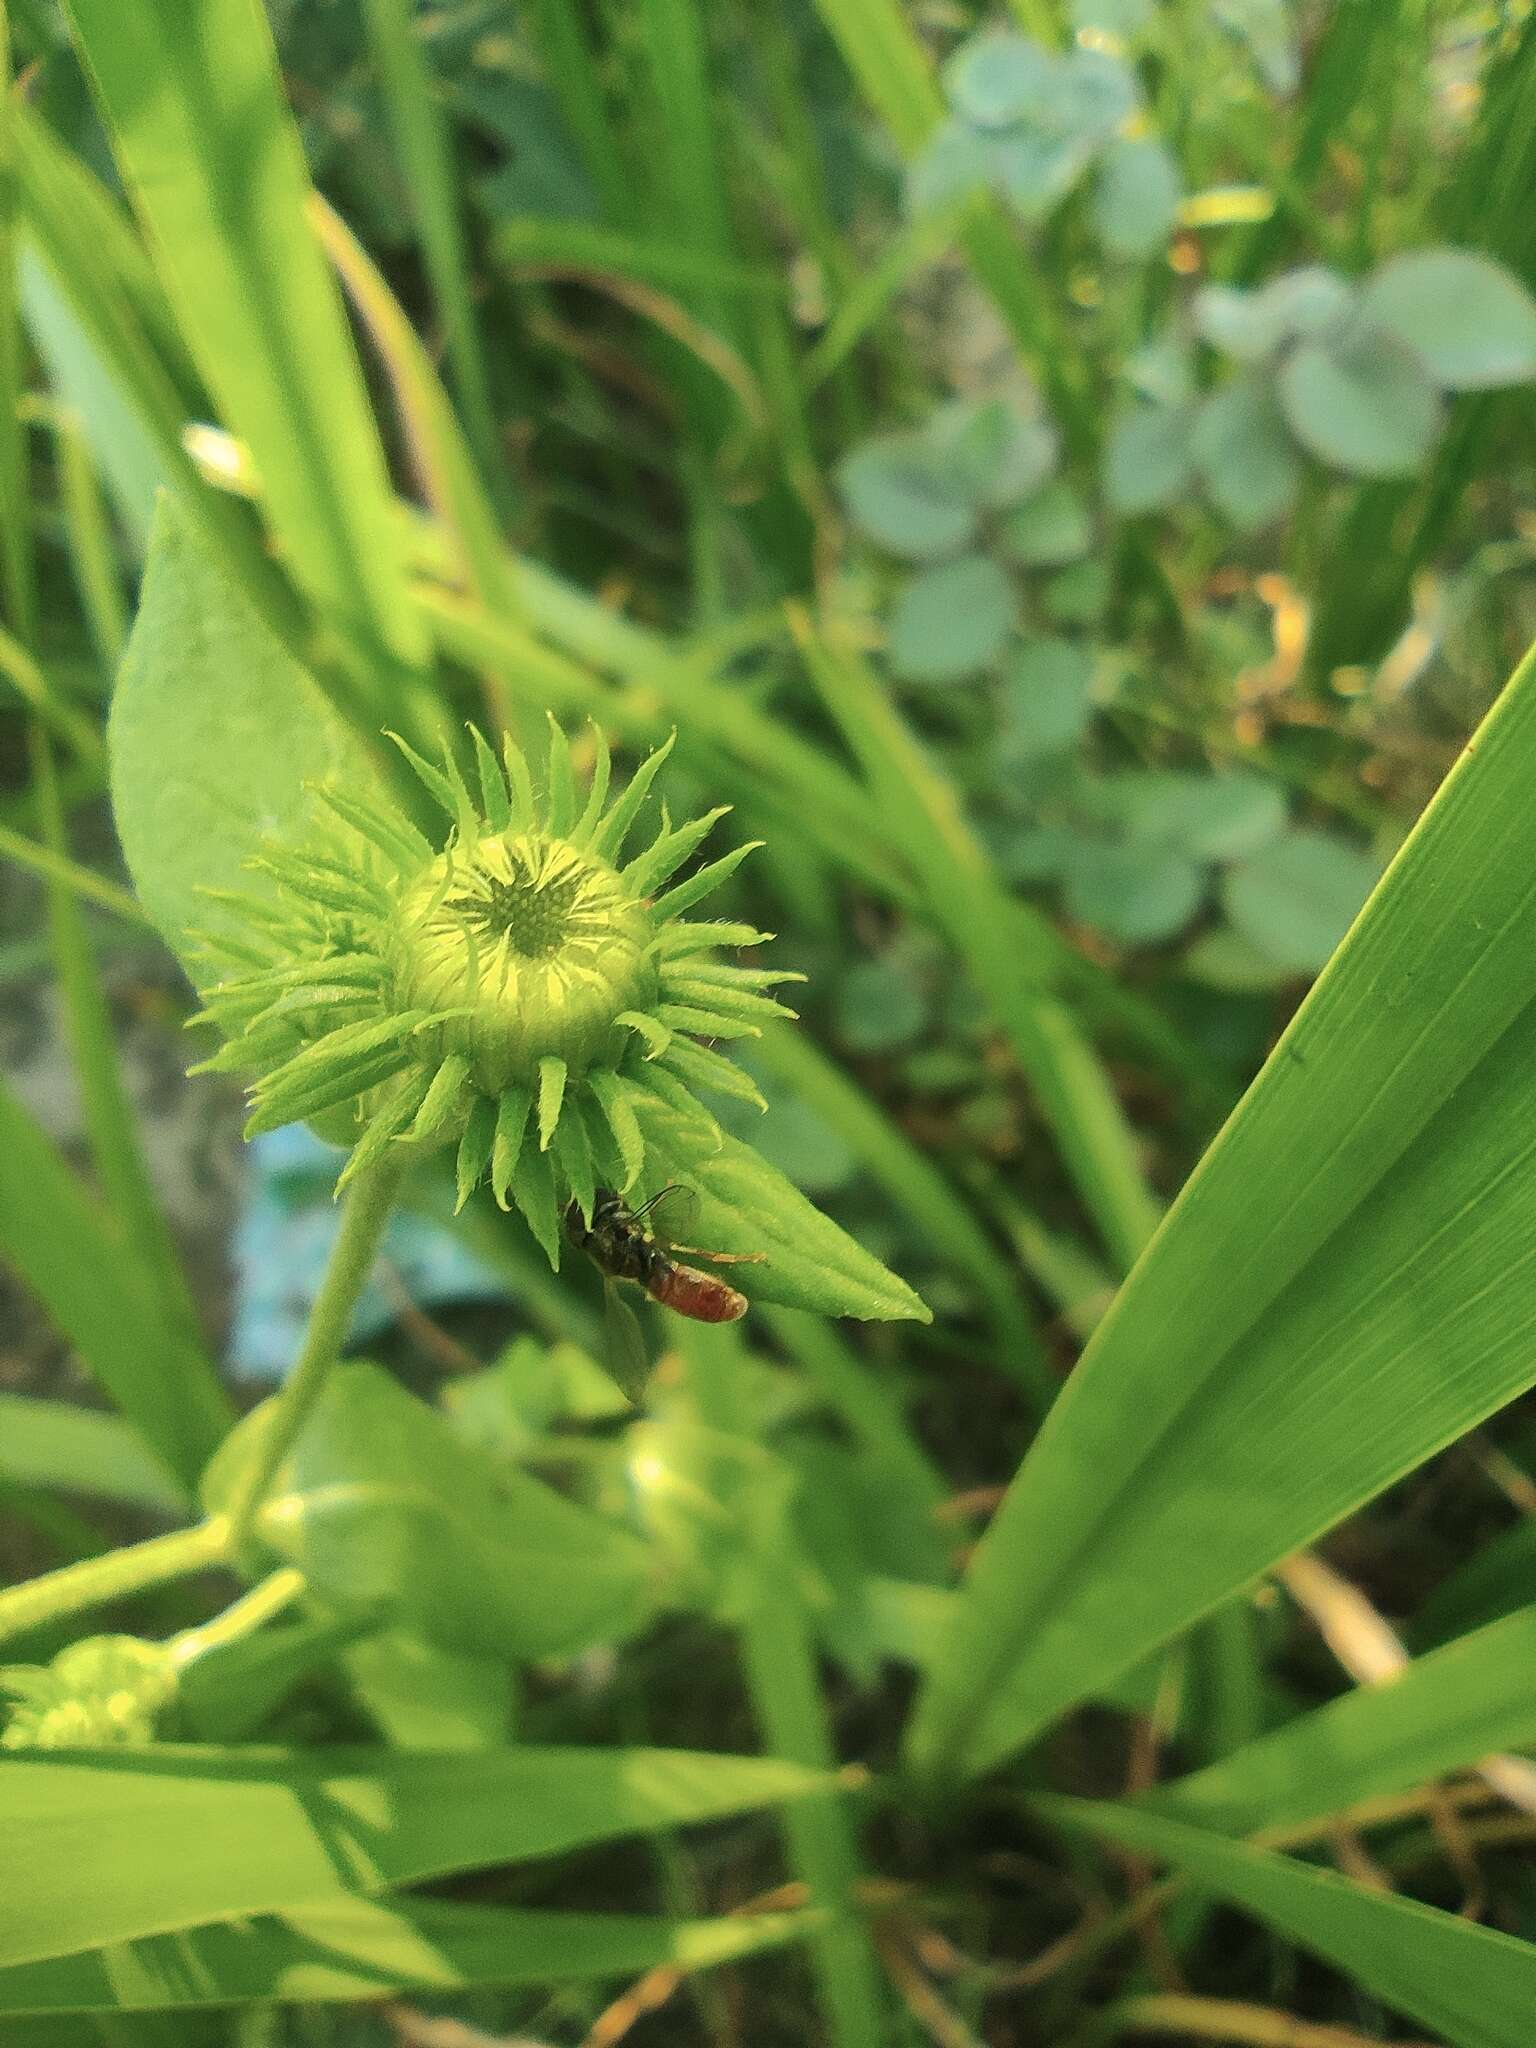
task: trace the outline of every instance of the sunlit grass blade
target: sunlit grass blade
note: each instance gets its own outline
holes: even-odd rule
[[[912,737],[894,706],[851,645],[836,643],[797,613],[795,632],[809,670],[854,753],[860,758],[926,892],[929,913],[954,944],[1005,1032],[1035,1092],[1081,1198],[1117,1262],[1127,1268],[1152,1234],[1159,1210],[1141,1175],[1132,1134],[1102,1068],[1065,1005],[1052,993],[1059,942],[1039,914],[1004,890],[963,814],[957,792]]]
[[[149,234],[159,270],[194,357],[229,426],[250,452],[276,536],[294,575],[336,626],[380,665],[372,688],[382,706],[423,653],[421,630],[407,599],[402,548],[381,450],[341,303],[306,221],[309,182],[299,140],[285,103],[265,15],[242,0],[174,0],[153,10],[119,7],[114,0],[78,0],[70,16],[131,195]]]
[[[190,1342],[184,1330],[168,1321],[142,1273],[137,1246],[116,1232],[82,1188],[43,1131],[14,1098],[0,1090],[0,1257],[40,1301],[109,1395],[175,1476],[192,1483],[228,1427],[232,1413],[211,1365]]]
[[[637,1976],[662,1968],[687,1973],[742,1959],[815,1933],[824,1917],[814,1911],[740,1915],[704,1921],[514,1909],[420,1897],[392,1902],[351,1899],[226,1926],[208,1926],[0,1970],[0,2012],[35,2014],[156,2012],[240,2004],[371,2002],[395,1990],[440,1993],[483,1987],[547,1986]]]
[[[1419,2020],[1459,2048],[1528,2048],[1532,2010],[1536,2008],[1536,1946],[1417,1902],[1366,1888],[1341,1875],[1133,1808],[1063,1799],[1041,1799],[1039,1809],[1072,1832],[1095,1835],[1137,1854],[1170,1863],[1199,1888],[1239,1907],[1327,1961],[1395,2009]]]
[[[406,0],[366,0],[365,21],[429,275],[458,400],[487,488],[495,493],[505,473],[470,280],[453,142],[420,41],[423,19]]]
[[[68,1955],[74,1950],[201,1926],[216,1919],[312,1907],[477,1865],[522,1861],[639,1832],[723,1817],[802,1796],[824,1783],[819,1774],[779,1761],[670,1750],[523,1748],[478,1754],[167,1747],[7,1759],[5,1777],[7,1840],[30,1874],[25,1894],[11,1899],[0,1935],[0,1962],[21,1963]],[[91,1830],[92,1884],[79,1883],[79,1828]]]
[[[21,205],[39,273],[25,293],[29,320],[42,325],[42,342],[51,360],[71,372],[67,396],[79,404],[99,457],[110,462],[120,501],[146,539],[157,484],[167,482],[274,631],[296,646],[305,634],[299,606],[265,554],[248,507],[204,485],[182,443],[189,402],[163,339],[148,324],[154,281],[136,271],[131,233],[96,180],[60,146],[40,119],[18,104],[12,110]]]
[[[1098,1330],[976,1554],[947,1663],[932,1675],[910,1733],[913,1756],[930,1770],[978,1770],[1036,1734],[1056,1713],[1203,1615],[1531,1384],[1536,1368],[1526,1336],[1536,1307],[1536,1145],[1527,1108],[1536,1029],[1529,962],[1536,893],[1530,783],[1536,756],[1536,656],[1514,678],[1193,1178]]]
[[[1286,1832],[1474,1765],[1492,1752],[1529,1747],[1536,1738],[1536,1699],[1530,1681],[1536,1647],[1536,1608],[1528,1607],[1416,1659],[1389,1681],[1356,1689],[1155,1793],[1151,1803],[1181,1819],[1227,1833],[1250,1833],[1262,1828]]]

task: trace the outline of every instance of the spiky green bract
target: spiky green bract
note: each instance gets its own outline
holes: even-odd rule
[[[633,1188],[646,1163],[641,1111],[699,1087],[758,1100],[750,1080],[722,1054],[695,1042],[757,1035],[764,1020],[793,1014],[766,992],[791,976],[724,963],[716,952],[754,945],[766,936],[743,924],[686,922],[681,916],[728,875],[751,848],[743,847],[673,883],[723,812],[675,827],[665,815],[651,843],[625,862],[624,849],[671,744],[650,755],[605,809],[611,763],[599,737],[589,797],[578,805],[566,737],[552,726],[548,793],[537,796],[527,762],[509,743],[501,760],[473,733],[477,790],[473,796],[446,745],[440,767],[396,743],[450,823],[440,852],[404,817],[346,791],[315,789],[322,814],[304,847],[267,847],[254,863],[272,886],[266,896],[221,898],[242,936],[207,941],[232,969],[206,989],[203,1021],[217,1025],[226,1043],[205,1067],[255,1073],[248,1136],[296,1119],[341,1121],[352,1147],[342,1184],[394,1143],[456,1143],[459,1204],[488,1174],[498,1203],[520,1209],[553,1264],[558,1264],[561,1206],[573,1198],[589,1219],[596,1187]]]

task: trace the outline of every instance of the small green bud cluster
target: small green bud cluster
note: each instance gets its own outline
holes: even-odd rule
[[[687,921],[682,915],[722,883],[752,848],[744,845],[674,882],[724,811],[673,826],[665,813],[651,843],[626,861],[623,851],[672,743],[650,754],[610,806],[610,757],[599,735],[590,790],[579,798],[567,739],[552,720],[546,790],[536,793],[525,757],[508,741],[500,760],[474,731],[477,791],[473,794],[445,745],[441,768],[395,742],[451,825],[439,852],[405,815],[338,788],[316,788],[329,817],[310,845],[266,848],[252,864],[271,880],[270,894],[221,898],[241,936],[207,941],[235,970],[211,982],[199,1021],[216,1024],[227,1043],[203,1068],[256,1073],[247,1134],[342,1111],[354,1146],[342,1184],[395,1143],[456,1143],[460,1206],[488,1173],[498,1204],[515,1203],[556,1265],[563,1205],[573,1198],[589,1222],[597,1188],[631,1189],[644,1170],[643,1110],[657,1102],[698,1119],[698,1088],[760,1103],[750,1079],[719,1050],[698,1042],[757,1036],[764,1020],[793,1015],[766,990],[795,976],[742,967],[713,957],[768,937],[745,924]]]

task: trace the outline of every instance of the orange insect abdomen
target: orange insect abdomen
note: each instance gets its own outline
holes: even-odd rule
[[[718,1323],[736,1320],[746,1313],[748,1302],[742,1294],[722,1281],[694,1267],[667,1261],[651,1274],[647,1288],[654,1300],[680,1314],[707,1323]]]

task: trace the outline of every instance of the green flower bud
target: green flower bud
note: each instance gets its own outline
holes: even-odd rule
[[[746,926],[683,919],[752,849],[746,845],[674,882],[723,812],[674,827],[665,815],[650,845],[626,860],[624,849],[671,744],[648,757],[609,807],[609,756],[600,738],[590,792],[579,803],[566,738],[552,723],[547,792],[536,796],[525,760],[509,743],[501,763],[475,733],[478,791],[473,797],[447,752],[440,770],[397,743],[452,825],[440,852],[402,815],[338,789],[315,792],[330,815],[304,848],[268,847],[254,863],[276,884],[270,896],[225,898],[241,936],[209,942],[236,965],[207,989],[204,1019],[219,1026],[227,1043],[204,1067],[255,1073],[248,1135],[297,1119],[342,1119],[354,1146],[342,1182],[392,1144],[456,1142],[460,1205],[488,1173],[499,1204],[516,1203],[557,1265],[562,1205],[573,1198],[589,1220],[597,1188],[630,1189],[643,1173],[645,1146],[638,1109],[658,1101],[700,1119],[696,1088],[760,1101],[749,1079],[715,1048],[697,1042],[758,1035],[763,1020],[793,1014],[766,992],[788,976],[724,963],[714,949],[750,946],[766,936]]]

